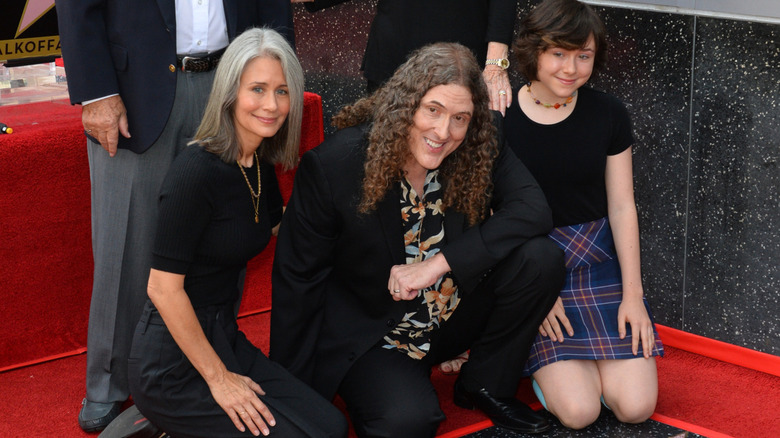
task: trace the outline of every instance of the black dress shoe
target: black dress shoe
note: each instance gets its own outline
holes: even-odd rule
[[[157,438],[170,437],[168,435],[153,424],[133,405],[124,411],[102,431],[98,438]]]
[[[525,433],[540,433],[548,430],[551,426],[549,422],[544,416],[537,413],[520,401],[512,397],[506,398],[495,398],[483,387],[476,391],[467,391],[459,379],[455,381],[454,392],[454,402],[457,406],[467,409],[477,408],[484,412],[492,421],[495,425],[515,431]]]
[[[106,428],[110,422],[116,418],[119,414],[122,402],[112,402],[106,403],[92,402],[84,398],[82,402],[82,407],[80,411],[78,419],[79,425],[85,432],[97,432]]]

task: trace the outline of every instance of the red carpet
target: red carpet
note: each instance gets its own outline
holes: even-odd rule
[[[72,350],[85,346],[91,275],[89,176],[85,142],[80,123],[80,108],[60,101],[0,107],[0,120],[14,128],[14,133],[0,136],[0,160],[4,169],[0,174],[0,262],[0,292],[3,298],[4,322],[0,326],[0,368],[40,357]]]
[[[780,435],[780,377],[730,364],[671,347],[666,347],[666,357],[658,361],[659,379],[659,401],[656,408],[656,413],[734,436],[751,437],[770,437]]]
[[[775,376],[704,357],[672,347],[667,347],[666,357],[659,360],[660,395],[657,410],[658,420],[675,425],[675,421],[688,423],[733,437],[774,437],[780,429],[780,378]],[[85,437],[90,436],[79,429],[76,420],[84,390],[83,381],[86,355],[82,354],[30,367],[0,373],[0,437]],[[481,422],[486,418],[480,413],[457,408],[451,403],[453,376],[444,376],[437,373],[434,377],[447,419],[440,427],[439,434],[446,434],[462,427]],[[258,346],[267,350],[269,321],[268,312],[240,319],[242,328]],[[534,400],[525,381],[518,393],[519,397],[529,402]]]

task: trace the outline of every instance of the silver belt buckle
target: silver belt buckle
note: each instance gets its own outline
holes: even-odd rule
[[[184,56],[182,59],[181,64],[182,62],[182,66],[181,68],[182,72],[186,72],[187,71],[186,68],[187,62],[191,60],[197,60],[201,58],[189,56]]]

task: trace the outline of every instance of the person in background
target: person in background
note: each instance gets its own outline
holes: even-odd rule
[[[226,50],[217,69],[203,120],[194,138],[173,163],[161,188],[159,217],[148,284],[149,299],[136,329],[129,359],[129,384],[136,406],[153,424],[172,436],[236,437],[254,435],[289,437],[346,437],[346,421],[338,409],[279,365],[272,362],[239,331],[234,308],[241,295],[239,279],[248,261],[264,249],[281,220],[283,205],[274,170],[274,163],[291,168],[297,163],[303,107],[303,72],[291,47],[277,31],[252,28],[235,39]]]
[[[458,42],[472,50],[480,65],[484,65],[483,76],[489,91],[490,109],[504,113],[512,98],[507,69],[509,65],[508,50],[512,40],[518,4],[518,0],[379,0],[371,27],[361,68],[368,82],[367,87],[369,94],[386,82],[414,50],[431,43],[440,42]],[[293,3],[304,2],[308,11],[316,11],[342,3],[348,0],[292,0]]]
[[[623,422],[636,423],[645,421],[654,411],[658,393],[655,356],[664,354],[642,289],[638,222],[633,190],[631,124],[626,108],[617,98],[585,86],[593,72],[604,66],[607,54],[606,31],[598,15],[588,6],[575,0],[544,0],[523,20],[519,36],[513,46],[517,66],[528,82],[516,91],[516,99],[507,112],[504,125],[507,142],[538,181],[552,210],[555,229],[548,235],[566,254],[567,278],[559,297],[541,326],[523,373],[533,375],[535,392],[542,402],[565,426],[575,429],[583,428],[595,421],[603,403]]]
[[[127,360],[134,329],[145,302],[160,185],[173,158],[193,136],[202,117],[216,65],[229,41],[248,27],[266,25],[278,28],[293,42],[291,6],[288,0],[247,1],[231,0],[198,1],[184,0],[161,2],[153,0],[56,0],[60,36],[71,104],[82,104],[82,119],[87,141],[91,186],[92,239],[94,268],[87,346],[86,393],[78,419],[80,427],[87,432],[101,431],[119,414],[122,403],[128,399]]]
[[[294,189],[279,231],[272,277],[271,357],[330,399],[337,393],[344,400],[358,436],[432,437],[444,416],[430,378],[431,367],[471,347],[471,359],[455,382],[454,401],[458,406],[483,410],[500,427],[533,434],[549,429],[548,420],[514,398],[531,342],[563,283],[562,251],[544,236],[551,228],[550,214],[540,188],[510,150],[504,148],[493,121],[502,117],[489,111],[487,89],[472,51],[457,43],[437,43],[417,50],[376,93],[343,109],[335,119],[341,130],[304,156],[297,171]]]

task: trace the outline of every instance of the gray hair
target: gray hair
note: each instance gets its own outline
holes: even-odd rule
[[[271,58],[280,61],[287,82],[290,99],[290,111],[285,121],[275,136],[263,140],[265,146],[258,150],[258,155],[263,159],[274,164],[280,164],[289,170],[297,164],[302,122],[304,80],[302,68],[291,46],[280,34],[273,30],[265,28],[253,28],[247,30],[240,35],[228,46],[219,63],[203,118],[191,144],[200,144],[208,151],[218,155],[224,162],[233,163],[239,157],[240,149],[234,123],[234,111],[241,77],[247,65],[256,58]]]

